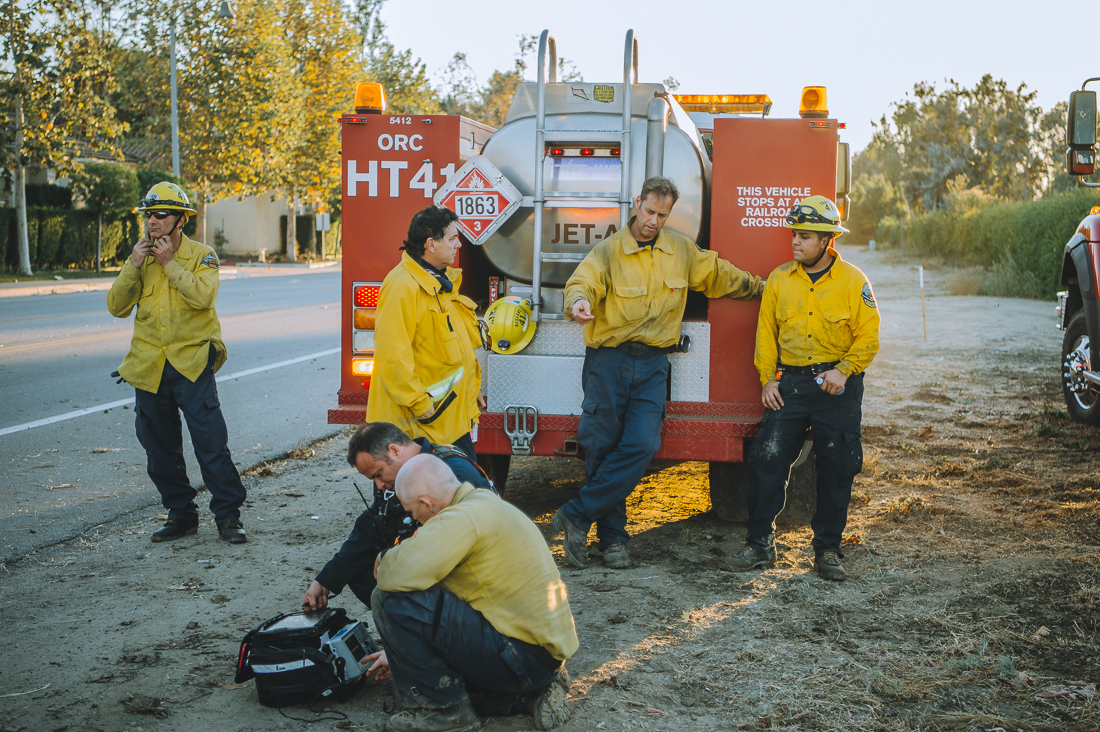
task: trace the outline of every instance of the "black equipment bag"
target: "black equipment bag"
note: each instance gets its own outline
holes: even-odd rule
[[[279,708],[330,697],[342,702],[351,699],[358,691],[365,676],[359,675],[349,679],[345,670],[345,660],[322,651],[322,642],[353,621],[347,618],[345,609],[332,608],[319,611],[309,611],[281,614],[261,623],[246,635],[241,644],[235,680],[238,684],[255,677],[260,704],[268,707]]]

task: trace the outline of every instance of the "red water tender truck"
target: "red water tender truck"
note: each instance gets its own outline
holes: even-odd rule
[[[747,271],[764,277],[791,257],[791,235],[784,215],[797,200],[816,193],[835,199],[847,218],[850,166],[847,144],[837,141],[842,125],[828,115],[824,87],[806,87],[798,119],[771,119],[768,95],[689,96],[669,94],[662,84],[637,81],[638,42],[627,31],[621,83],[558,82],[555,77],[556,44],[546,31],[540,37],[537,81],[520,84],[503,125],[496,130],[458,116],[375,114],[367,102],[342,118],[343,194],[343,271],[341,384],[337,406],[329,410],[329,423],[363,423],[374,357],[374,312],[382,279],[398,262],[411,216],[434,201],[456,211],[465,241],[456,264],[463,269],[462,291],[484,310],[499,296],[516,295],[532,302],[537,331],[521,353],[506,355],[479,349],[487,406],[476,432],[476,453],[499,487],[504,485],[512,455],[573,456],[584,453],[576,438],[581,402],[582,326],[564,319],[563,289],[570,274],[593,245],[626,224],[635,196],[648,175],[661,174],[676,182],[682,194],[666,224]],[[753,356],[758,304],[690,295],[682,327],[691,349],[672,355],[667,413],[658,459],[708,461],[712,502],[721,517],[735,519],[744,515],[746,475],[742,461],[763,412]],[[806,521],[814,505],[812,449],[809,442],[795,471],[785,516],[788,521]]]

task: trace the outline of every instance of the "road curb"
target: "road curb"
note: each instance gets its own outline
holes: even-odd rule
[[[108,291],[114,282],[114,277],[64,281],[25,283],[0,283],[0,298],[21,297],[40,295],[65,294],[78,292]],[[242,263],[220,268],[220,279],[230,279],[269,276],[281,276],[319,272],[341,265],[339,261],[326,262],[290,264]]]

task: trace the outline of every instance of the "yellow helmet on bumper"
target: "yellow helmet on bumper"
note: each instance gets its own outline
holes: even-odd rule
[[[518,297],[510,296],[497,300],[487,311],[484,318],[489,330],[489,345],[493,352],[500,354],[513,354],[522,351],[531,341],[535,332],[535,324],[533,320],[531,307],[529,302]]]

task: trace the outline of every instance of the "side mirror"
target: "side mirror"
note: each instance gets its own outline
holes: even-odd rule
[[[1095,91],[1076,91],[1071,94],[1068,110],[1067,129],[1067,144],[1071,147],[1093,147],[1096,141],[1097,104]]]
[[[1092,91],[1076,91],[1071,94],[1068,110],[1066,131],[1067,153],[1067,173],[1075,176],[1092,175],[1095,171],[1095,155],[1093,148],[1096,142],[1097,108],[1096,93]]]
[[[848,220],[850,212],[850,199],[848,195],[851,191],[852,177],[851,167],[850,144],[845,142],[838,143],[837,160],[836,195],[836,204],[841,215],[841,221],[844,222]]]
[[[849,194],[851,190],[851,168],[850,147],[849,143],[843,142],[838,143],[837,158],[836,191],[836,197],[840,198]]]

